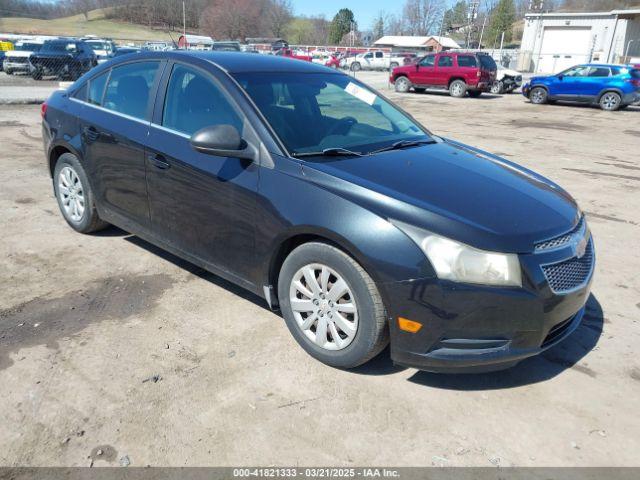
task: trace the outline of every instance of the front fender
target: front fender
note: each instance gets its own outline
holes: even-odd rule
[[[435,276],[433,270],[423,253],[413,241],[384,217],[350,198],[344,198],[334,189],[329,189],[322,185],[316,175],[327,176],[323,180],[336,184],[347,182],[316,171],[305,173],[298,161],[277,157],[275,169],[262,169],[260,181],[260,192],[262,200],[257,217],[261,219],[256,230],[256,252],[260,269],[258,273],[259,284],[269,285],[274,259],[283,244],[294,237],[306,236],[323,238],[335,244],[355,258],[378,284]]]

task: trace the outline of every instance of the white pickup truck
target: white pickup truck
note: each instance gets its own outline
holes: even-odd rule
[[[369,51],[371,52],[361,53],[353,57],[346,58],[341,66],[352,71],[367,70],[390,70],[396,67],[403,65],[405,60],[406,56],[397,56],[381,51]]]
[[[16,42],[14,50],[7,51],[5,57],[3,67],[6,74],[11,75],[18,72],[29,74],[30,72],[30,65],[29,58],[32,53],[39,51],[45,40],[37,39],[33,39]]]

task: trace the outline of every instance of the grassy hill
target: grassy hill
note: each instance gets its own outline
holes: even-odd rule
[[[151,40],[159,40],[170,41],[172,37],[165,31],[152,29],[144,26],[109,19],[105,18],[105,9],[97,9],[89,12],[87,20],[83,14],[49,20],[18,17],[8,17],[0,18],[0,32],[7,33],[38,34],[46,35],[75,36],[93,35],[112,38],[116,40],[137,42]],[[172,32],[175,41],[180,33]]]

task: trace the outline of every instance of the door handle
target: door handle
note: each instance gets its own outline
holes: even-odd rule
[[[165,157],[159,154],[150,154],[148,157],[149,160],[156,168],[164,170],[169,169],[171,165],[166,161]]]
[[[100,133],[95,127],[91,126],[87,127],[84,127],[83,132],[84,133],[86,138],[90,141],[96,141],[100,137]]]

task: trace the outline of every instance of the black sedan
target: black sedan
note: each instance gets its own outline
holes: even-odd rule
[[[248,56],[237,52],[175,52],[130,54],[94,68],[65,92],[55,92],[43,106],[43,133],[48,165],[61,214],[74,230],[88,234],[113,224],[264,297],[271,308],[279,308],[293,336],[310,355],[332,366],[347,368],[362,364],[381,352],[390,340],[393,361],[431,371],[482,371],[508,367],[565,339],[580,324],[591,283],[595,257],[593,241],[583,215],[570,195],[553,182],[502,158],[430,133],[408,114],[359,81],[335,70],[305,62],[271,56]]]

